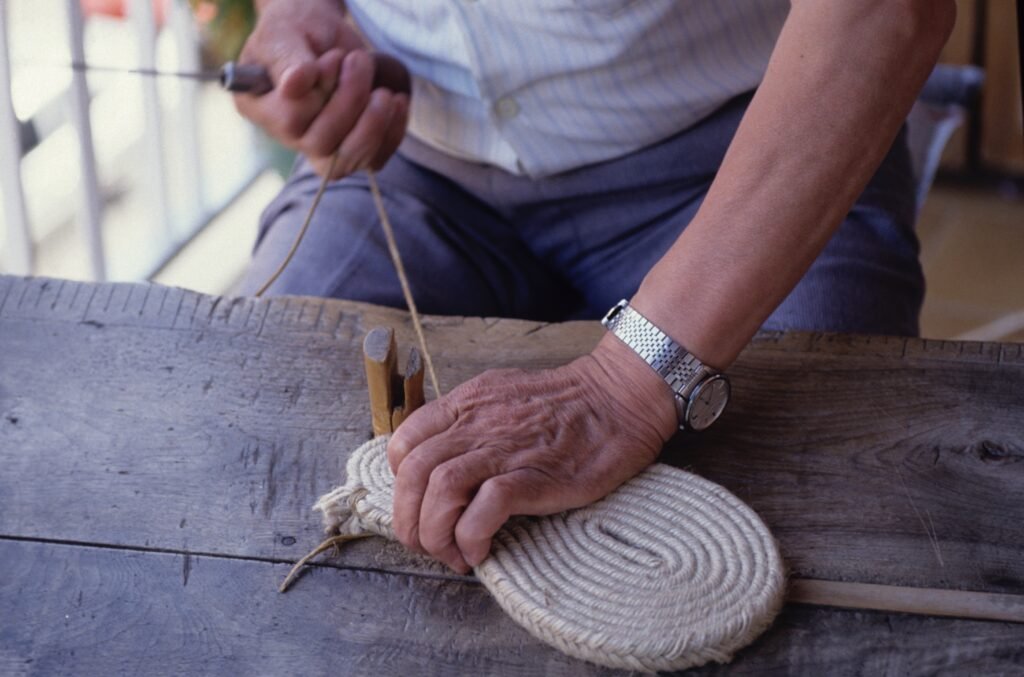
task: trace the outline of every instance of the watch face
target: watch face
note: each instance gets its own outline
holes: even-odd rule
[[[704,381],[696,387],[689,397],[686,415],[686,422],[688,427],[696,431],[700,431],[706,429],[720,417],[728,402],[730,393],[729,381],[723,375],[716,375]]]

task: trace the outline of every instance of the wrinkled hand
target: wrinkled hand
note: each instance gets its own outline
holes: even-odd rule
[[[530,372],[511,370],[488,371],[417,411],[395,431],[388,445],[388,460],[396,476],[393,525],[399,540],[409,548],[436,557],[461,574],[480,563],[488,555],[492,536],[512,515],[545,515],[589,504],[603,497],[652,463],[678,425],[670,388],[639,357],[612,335],[606,335],[592,353],[558,369]]]
[[[268,67],[275,89],[261,96],[236,94],[235,101],[238,111],[284,145],[306,155],[314,169],[323,177],[336,150],[340,156],[331,177],[336,179],[362,169],[382,167],[401,143],[408,122],[409,97],[383,88],[373,89],[375,65],[361,37],[346,21],[336,0],[307,0],[297,3],[290,0],[265,2],[256,27],[247,41],[239,59],[240,63],[256,63]]]

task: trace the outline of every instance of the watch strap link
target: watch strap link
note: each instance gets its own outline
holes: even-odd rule
[[[655,370],[666,382],[675,394],[685,399],[697,384],[712,372],[696,358],[623,300],[613,307],[602,322],[606,328],[631,348]]]

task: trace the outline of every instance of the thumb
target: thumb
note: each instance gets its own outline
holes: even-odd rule
[[[344,53],[339,49],[335,48],[329,50],[319,57],[317,61],[318,85],[327,95],[331,94],[337,89]]]
[[[295,100],[302,99],[316,87],[319,77],[318,63],[314,60],[295,64],[285,68],[280,77],[276,79],[278,89],[284,98]]]
[[[278,36],[269,51],[271,57],[268,64],[272,80],[281,95],[290,99],[299,99],[305,96],[316,86],[319,76],[317,57],[302,33],[296,32]]]

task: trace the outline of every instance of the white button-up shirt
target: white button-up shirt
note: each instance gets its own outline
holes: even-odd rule
[[[497,166],[513,173],[539,177],[618,157],[668,138],[692,125],[737,94],[753,89],[760,81],[789,7],[789,0],[347,0],[354,21],[374,48],[402,59],[413,74],[413,103],[409,132],[428,145],[460,158]]]

